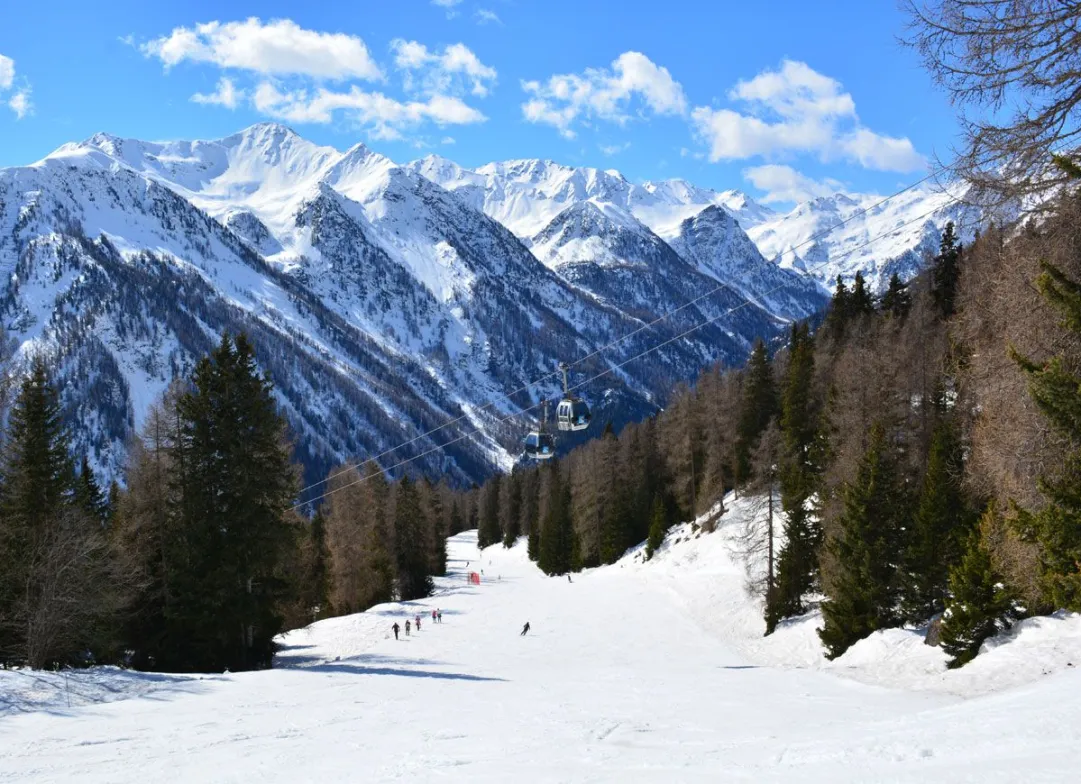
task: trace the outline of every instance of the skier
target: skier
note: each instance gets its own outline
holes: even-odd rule
[[[421,624],[421,617],[419,613],[415,616],[415,622],[416,630],[419,632]]]
[[[520,636],[525,636],[528,632],[530,630],[530,626],[529,622],[526,622],[524,626]]]
[[[409,620],[407,619],[405,623],[405,632],[406,636],[410,636],[411,625]]]
[[[437,622],[437,612],[434,608],[431,613],[432,621],[433,623]]]
[[[442,614],[441,609],[437,611],[437,619],[438,623],[442,624]]]
[[[396,640],[400,639],[399,638],[399,633],[400,629],[399,625],[396,621],[392,627]]]
[[[571,578],[571,576],[568,572],[567,576],[568,578],[568,582],[571,583],[573,582]]]

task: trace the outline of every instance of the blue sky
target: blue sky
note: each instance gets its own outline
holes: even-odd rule
[[[920,177],[936,154],[947,158],[957,130],[952,110],[910,53],[896,42],[906,22],[890,0],[828,2],[644,0],[398,0],[394,2],[131,2],[116,0],[104,5],[62,1],[6,4],[0,29],[0,166],[30,163],[62,144],[101,131],[142,139],[219,138],[259,120],[279,119],[310,139],[344,149],[359,140],[401,162],[436,151],[468,167],[499,159],[533,157],[620,170],[632,180],[684,177],[702,186],[743,189],[778,206],[835,189],[884,192]]]

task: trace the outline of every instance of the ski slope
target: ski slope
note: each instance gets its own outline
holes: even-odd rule
[[[619,564],[567,578],[544,578],[526,558],[524,542],[509,552],[498,546],[478,554],[474,531],[450,539],[450,574],[428,601],[380,606],[360,615],[328,620],[285,636],[278,670],[189,677],[143,675],[104,668],[70,675],[0,671],[0,782],[474,782],[604,782],[1075,781],[1081,756],[1081,676],[1066,661],[1081,654],[1081,627],[1073,617],[1025,642],[1024,635],[987,653],[983,670],[944,674],[940,651],[907,670],[886,653],[913,654],[888,635],[876,635],[853,661],[824,662],[808,641],[809,620],[792,623],[762,644],[753,606],[742,593],[742,571],[725,546],[730,525],[710,535],[680,525],[651,563],[632,551]],[[395,642],[389,626],[419,612],[424,617],[420,632]],[[1020,659],[1039,662],[1043,670],[1008,676]],[[474,568],[485,572],[481,586],[468,586],[464,574]],[[444,623],[431,625],[430,610],[442,608]]]

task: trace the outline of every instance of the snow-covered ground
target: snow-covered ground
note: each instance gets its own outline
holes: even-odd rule
[[[814,636],[815,617],[795,622],[763,641],[756,607],[742,594],[743,571],[728,552],[729,531],[746,509],[736,503],[718,532],[708,535],[680,525],[651,563],[632,551],[619,564],[567,578],[544,578],[527,559],[523,543],[509,552],[497,546],[478,555],[472,531],[451,539],[451,572],[429,601],[381,606],[361,615],[329,620],[286,636],[278,670],[191,678],[141,675],[106,669],[65,675],[0,671],[0,781],[156,782],[343,781],[595,782],[840,781],[1075,781],[1081,756],[1081,675],[1069,663],[1081,662],[1081,624],[1075,616],[1030,621],[963,671],[944,673],[944,657],[908,632],[879,633],[833,663],[824,662]],[[424,617],[420,632],[396,642],[389,626],[419,612]],[[482,585],[467,585],[465,572],[483,569]],[[443,609],[442,625],[429,622],[434,607]]]

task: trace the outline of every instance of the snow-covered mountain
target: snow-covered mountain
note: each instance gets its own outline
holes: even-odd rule
[[[517,167],[499,163],[473,173],[433,158],[403,167],[360,144],[343,152],[313,144],[280,125],[261,124],[216,141],[152,143],[100,135],[61,148],[35,165],[0,170],[0,261],[4,326],[19,358],[40,350],[52,357],[77,440],[107,475],[119,474],[128,439],[155,397],[226,331],[247,331],[273,380],[312,479],[343,458],[372,455],[415,438],[383,463],[430,451],[417,466],[463,482],[511,461],[529,418],[513,415],[518,407],[557,393],[555,378],[531,392],[502,397],[571,361],[631,335],[575,369],[579,380],[609,371],[586,389],[602,420],[638,417],[662,403],[668,388],[712,362],[740,363],[756,336],[775,334],[787,319],[813,313],[825,300],[796,273],[771,268],[792,296],[774,300],[756,295],[762,264],[735,220],[696,240],[693,258],[682,257],[654,228],[674,221],[672,233],[709,206],[728,215],[756,209],[748,199],[669,184],[632,185],[616,173],[576,170],[535,161],[536,187],[493,191],[487,178]],[[623,362],[710,318],[718,321],[617,368]],[[648,330],[642,325],[712,290],[717,291]],[[430,436],[423,433],[459,417],[462,423]],[[522,182],[533,176],[521,161]]]

